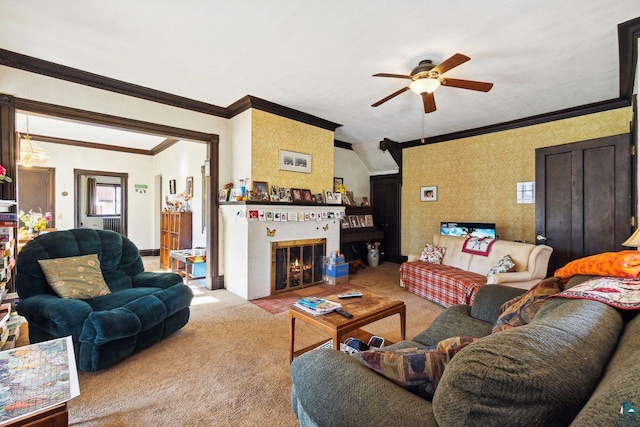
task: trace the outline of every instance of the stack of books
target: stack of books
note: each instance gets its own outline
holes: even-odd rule
[[[338,303],[324,299],[316,297],[304,297],[299,300],[295,303],[293,305],[298,308],[311,314],[316,315],[320,315],[329,313],[339,308],[342,308],[342,305]]]

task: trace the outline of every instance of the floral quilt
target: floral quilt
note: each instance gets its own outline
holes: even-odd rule
[[[562,292],[551,296],[552,297],[574,298],[596,300],[617,308],[627,310],[636,310],[640,309],[640,279],[630,278],[606,277],[598,277],[586,281]]]

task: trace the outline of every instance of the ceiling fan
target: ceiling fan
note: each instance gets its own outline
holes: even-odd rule
[[[457,79],[440,77],[446,72],[470,60],[468,56],[457,53],[438,65],[434,65],[431,60],[423,60],[412,70],[410,75],[382,73],[374,74],[373,77],[385,77],[410,79],[411,83],[405,87],[372,104],[372,107],[376,107],[401,94],[410,89],[417,94],[422,96],[425,114],[436,110],[435,99],[433,93],[440,85],[472,90],[484,92],[488,92],[493,87],[493,83]]]

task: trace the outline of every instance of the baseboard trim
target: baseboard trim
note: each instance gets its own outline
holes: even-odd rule
[[[159,256],[160,252],[160,250],[158,249],[142,249],[144,250],[139,250],[140,255],[143,256]]]

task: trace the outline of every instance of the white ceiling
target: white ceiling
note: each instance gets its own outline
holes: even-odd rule
[[[336,130],[336,139],[357,144],[356,149],[373,170],[378,159],[375,150],[383,137],[400,142],[485,126],[619,97],[619,74],[617,25],[640,16],[640,0],[546,0],[481,2],[473,0],[439,3],[416,0],[388,1],[379,0],[306,2],[291,0],[249,1],[190,0],[182,2],[167,0],[133,0],[125,2],[78,2],[74,0],[39,1],[35,0],[0,1],[0,48],[166,92],[225,107],[248,94],[344,125]],[[458,52],[470,56],[472,60],[446,73],[447,77],[494,82],[492,91],[484,93],[442,86],[435,93],[437,112],[423,115],[420,97],[409,91],[374,109],[369,105],[406,85],[406,80],[370,77],[379,72],[406,74],[424,58],[438,63]]]

